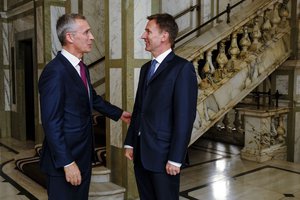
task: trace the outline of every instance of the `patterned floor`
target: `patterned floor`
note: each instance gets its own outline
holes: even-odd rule
[[[196,142],[193,146],[189,148],[189,157],[190,165],[186,168],[182,170],[180,191],[180,200],[254,200],[300,200],[300,164],[280,161],[270,161],[263,163],[258,163],[241,160],[239,154],[241,147],[214,142],[202,139]],[[35,146],[31,143],[24,143],[11,139],[0,139],[0,200],[33,199],[47,199],[46,190],[15,169],[14,160],[21,152],[24,154]]]
[[[0,200],[23,200],[28,199],[32,200],[41,199],[47,199],[46,195],[46,191],[29,178],[25,176],[15,168],[14,159],[20,155],[20,152],[24,152],[34,147],[33,143],[28,142],[24,143],[15,140],[9,139],[0,139]]]
[[[270,161],[263,163],[258,163],[241,160],[239,154],[241,147],[234,146],[206,140],[199,140],[189,150],[190,152],[192,165],[182,171],[181,180],[181,196],[187,199],[196,200],[269,200],[300,199],[300,164],[278,161]]]

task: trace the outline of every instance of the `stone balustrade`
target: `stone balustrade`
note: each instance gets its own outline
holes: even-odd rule
[[[190,144],[196,140],[218,121],[230,110],[267,77],[289,57],[290,53],[290,30],[288,16],[287,1],[271,0],[255,0],[246,8],[232,16],[229,24],[222,22],[209,30],[203,33],[198,37],[187,42],[175,50],[177,54],[191,61],[194,65],[197,72],[198,86],[199,84],[197,114]]]

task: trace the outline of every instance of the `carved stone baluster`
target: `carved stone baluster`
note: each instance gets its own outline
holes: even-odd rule
[[[233,123],[236,129],[239,134],[243,134],[244,131],[242,127],[242,122],[240,118],[240,116],[238,110],[235,110],[235,119]]]
[[[223,127],[224,129],[222,121],[218,121],[214,126],[214,127],[217,131],[222,132]]]
[[[275,138],[277,137],[277,132],[275,124],[275,119],[273,116],[271,119],[271,124],[270,129],[271,127],[270,133],[271,137],[270,138],[270,143],[271,145],[275,145],[277,143]]]
[[[249,49],[251,51],[255,52],[260,49],[262,45],[260,41],[259,41],[262,36],[260,29],[259,23],[259,19],[258,17],[254,19],[254,25],[253,30],[251,35],[253,39],[253,41]]]
[[[273,26],[272,29],[272,34],[275,35],[278,31],[278,26],[281,20],[280,16],[279,15],[279,3],[276,3],[273,10],[273,16],[271,20],[272,26]]]
[[[279,143],[285,143],[285,132],[286,132],[284,127],[283,122],[284,115],[280,115],[278,118],[278,126],[276,130],[278,135],[278,139],[277,137]]]
[[[289,0],[283,0],[283,2],[280,7],[279,14],[281,18],[281,22],[280,27],[283,28],[288,28],[289,26],[289,21],[288,23],[287,18],[289,15],[289,11],[287,7],[287,4]]]
[[[197,83],[200,84],[200,87],[201,90],[204,91],[209,88],[211,87],[211,85],[208,78],[207,77],[207,73],[209,73],[209,67],[206,66],[206,63],[208,62],[206,62],[201,71],[201,74],[202,76],[204,73],[205,77],[202,78],[202,80],[200,76],[199,77],[201,80],[200,83],[199,82]],[[199,56],[199,59],[203,59],[204,57],[202,52],[201,56]],[[198,61],[197,62],[198,65],[196,66],[199,66]]]
[[[198,62],[201,58],[201,56],[198,57],[193,60],[193,63],[195,70],[197,78],[198,86],[200,86],[200,84],[202,81],[201,77],[199,76],[199,72],[198,68],[199,64]]]
[[[214,49],[209,49],[206,54],[206,60],[209,65],[210,71],[211,76],[213,73],[214,75],[215,69],[214,65],[213,67],[212,58],[212,50]]]
[[[246,57],[248,53],[248,49],[251,44],[251,43],[248,33],[248,27],[246,26],[244,26],[243,32],[243,36],[239,43],[242,48],[242,50],[239,56],[241,57],[239,58],[244,58]]]
[[[271,32],[272,26],[270,20],[270,15],[269,17],[270,12],[271,11],[267,9],[264,13],[264,23],[262,25],[262,33],[263,39],[266,45],[267,43],[268,45],[268,41],[269,43],[272,37],[271,34],[270,30]]]
[[[215,72],[215,67],[213,66],[212,59],[212,49],[209,49],[206,53],[206,62],[203,68],[203,71],[206,77],[202,81],[200,86],[206,88],[207,88],[208,84],[207,86],[208,83],[210,87],[211,86],[215,87],[215,81],[213,77],[213,73]]]
[[[219,53],[216,59],[217,63],[218,63],[219,67],[217,71],[218,75],[217,81],[219,81],[224,78],[226,77],[226,69],[224,68],[228,61],[228,59],[225,53],[225,44],[226,40],[225,39],[220,42],[220,44]]]
[[[237,43],[237,32],[233,32],[232,36],[231,37],[231,45],[229,49],[229,53],[231,56],[231,58],[227,64],[227,68],[228,68],[230,72],[234,72],[239,70],[241,68],[236,64],[237,58],[238,54],[239,56],[240,50]]]
[[[222,123],[224,124],[224,126],[227,133],[233,132],[232,131],[229,125],[230,125],[229,117],[227,113],[224,115],[223,121],[222,119]]]

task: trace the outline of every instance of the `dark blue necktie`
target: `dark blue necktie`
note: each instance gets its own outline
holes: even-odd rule
[[[158,62],[156,61],[158,60],[153,59],[151,62],[151,66],[149,71],[148,74],[147,80],[149,81],[153,75],[155,71],[155,67]]]

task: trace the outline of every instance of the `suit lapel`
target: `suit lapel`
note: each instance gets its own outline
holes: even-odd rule
[[[149,84],[158,76],[159,76],[160,73],[166,69],[169,65],[168,66],[169,61],[171,61],[174,57],[175,55],[173,51],[172,50],[162,62],[157,69],[153,75],[150,79],[148,83]],[[148,65],[148,70],[146,71],[149,71],[151,64],[151,63],[150,61]]]
[[[81,88],[82,90],[86,91],[86,89],[78,73],[71,63],[59,52],[57,56],[58,56],[58,57],[62,62],[63,63],[68,75],[72,76],[71,77],[74,81],[76,86]]]
[[[80,87],[80,90],[87,92],[87,91],[82,80],[80,76],[76,70],[68,60],[59,52],[57,56],[62,62],[66,70],[68,75],[74,80],[75,84],[73,84],[77,87]],[[87,76],[88,81],[88,85],[90,85],[89,76]]]

